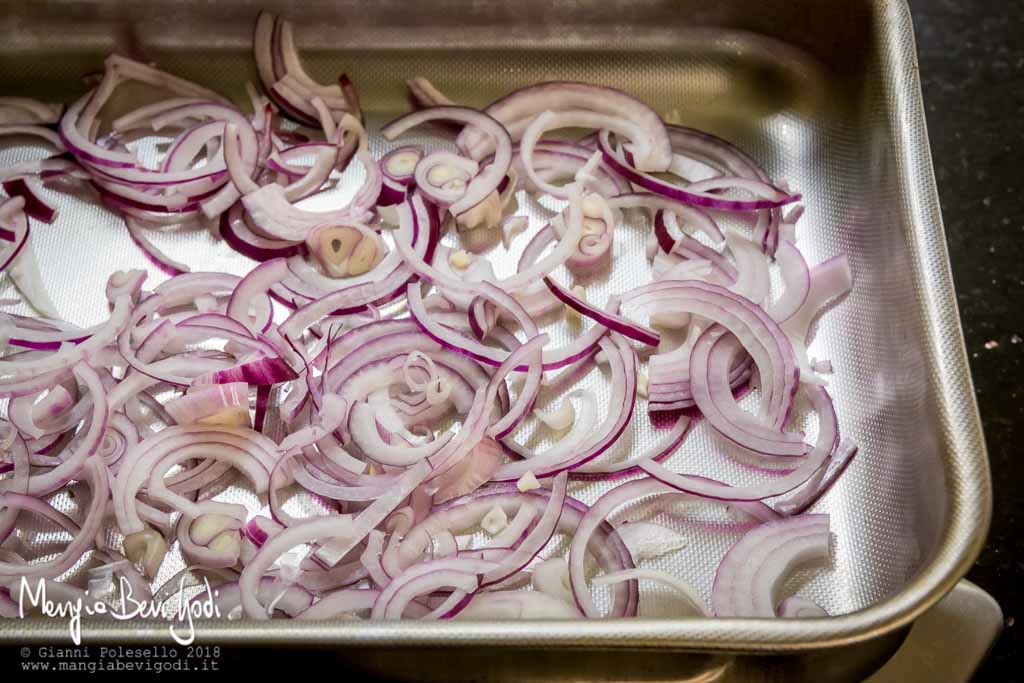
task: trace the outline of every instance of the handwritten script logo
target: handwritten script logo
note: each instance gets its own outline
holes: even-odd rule
[[[47,595],[47,582],[43,579],[38,579],[34,591],[24,575],[21,579],[18,602],[20,618],[25,618],[26,608],[38,608],[47,617],[68,619],[70,636],[75,645],[81,645],[81,616],[108,615],[117,620],[122,621],[138,618],[161,618],[171,621],[169,631],[175,642],[182,646],[191,645],[195,639],[194,618],[220,618],[220,607],[213,601],[216,595],[205,578],[205,598],[198,600],[187,600],[184,595],[185,589],[185,577],[181,578],[177,594],[176,607],[170,606],[166,599],[157,601],[135,598],[130,584],[124,577],[119,577],[119,600],[113,605],[100,601],[87,601],[81,597],[59,601],[51,600]],[[183,626],[184,634],[178,631]]]

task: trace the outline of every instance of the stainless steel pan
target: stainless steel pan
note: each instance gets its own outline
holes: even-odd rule
[[[992,503],[987,458],[965,355],[929,151],[910,14],[903,0],[737,2],[544,0],[409,3],[391,2],[269,3],[292,19],[310,72],[328,82],[343,70],[353,77],[375,126],[406,109],[404,78],[424,74],[457,100],[480,106],[519,85],[552,78],[585,80],[621,87],[650,103],[661,113],[730,138],[806,195],[808,210],[798,227],[801,246],[814,262],[843,251],[851,257],[856,289],[820,324],[812,353],[833,359],[838,370],[832,383],[843,430],[861,445],[860,456],[820,508],[831,513],[836,545],[831,567],[798,577],[797,587],[835,615],[823,620],[767,620],[650,618],[582,623],[317,623],[232,621],[203,626],[198,639],[259,645],[286,643],[343,647],[353,661],[374,661],[398,676],[464,678],[474,671],[504,681],[548,658],[568,667],[609,660],[608,650],[623,650],[615,659],[722,681],[747,677],[820,680],[863,674],[889,655],[913,619],[944,595],[969,568],[985,537]],[[82,74],[100,68],[104,55],[117,49],[241,99],[243,82],[256,79],[249,49],[256,4],[245,2],[97,2],[70,0],[13,4],[5,13],[0,51],[0,93],[66,100],[83,92]],[[116,267],[145,265],[114,217],[83,200],[67,207],[60,226],[32,233],[38,254],[61,309],[77,322],[90,323],[102,315],[102,287],[90,287]],[[690,552],[670,563],[708,591],[714,564],[730,541],[695,537]],[[92,623],[85,628],[86,639],[128,642],[166,638],[166,624]],[[241,267],[195,234],[166,236],[166,247],[203,267]],[[0,621],[0,642],[61,640],[64,623]],[[713,468],[711,443],[696,439],[686,457]],[[628,235],[619,248],[629,254],[641,248],[641,237]],[[538,647],[552,654],[522,660],[517,653]],[[417,647],[416,659],[379,653]],[[651,435],[639,429],[633,441],[638,448]],[[605,650],[600,660],[584,651]]]

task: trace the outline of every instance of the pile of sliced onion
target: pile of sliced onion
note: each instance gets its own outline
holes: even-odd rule
[[[795,243],[800,197],[729,142],[698,130],[666,125],[652,108],[616,88],[555,81],[522,88],[481,109],[455,103],[423,77],[408,82],[419,108],[381,129],[390,151],[374,157],[355,90],[347,77],[325,86],[307,75],[289,21],[261,12],[254,31],[254,54],[265,96],[250,87],[250,102],[241,109],[215,92],[144,64],[113,55],[94,89],[65,108],[21,98],[0,98],[0,136],[32,136],[53,147],[53,157],[0,170],[0,265],[44,318],[0,313],[5,350],[0,365],[0,600],[15,601],[20,579],[44,579],[73,597],[83,590],[63,581],[76,561],[127,578],[138,591],[163,595],[183,578],[152,586],[176,541],[192,575],[211,579],[221,611],[254,619],[451,619],[628,617],[640,615],[641,581],[655,581],[684,598],[683,613],[711,617],[818,617],[826,612],[806,597],[779,594],[795,566],[829,558],[829,520],[817,504],[848,467],[857,448],[844,437],[822,374],[833,364],[808,356],[809,331],[827,304],[853,287],[845,256],[809,266]],[[28,249],[30,230],[60,211],[37,188],[64,180],[89,185],[169,279],[151,287],[143,271],[116,271],[102,284],[110,307],[102,323],[83,329],[59,319]],[[625,509],[665,510],[680,499],[736,516],[718,571],[702,583],[661,571],[658,557],[694,551],[693,543],[658,523],[617,521]],[[253,260],[247,275],[195,271],[153,247],[146,230],[170,222],[215,225],[224,244]],[[651,212],[650,278],[598,301],[581,286],[617,268],[616,231],[637,209]],[[702,420],[723,451],[754,473],[741,484],[717,481],[687,467],[688,436]],[[44,561],[25,560],[13,544],[30,517],[58,526],[71,540]],[[498,278],[487,249],[475,249],[475,230],[501,227],[503,251],[524,231],[516,273]],[[365,170],[365,183],[346,204],[311,210],[303,200],[326,196],[353,160]],[[446,146],[409,145],[399,138],[431,121],[455,127]],[[651,418],[660,426],[653,446],[618,459],[636,422]],[[515,212],[522,193],[561,206],[542,227]],[[107,102],[142,83],[149,100],[111,119]],[[76,520],[56,510],[55,495],[81,489],[90,493]],[[601,397],[572,385],[600,364],[609,385]],[[225,500],[222,491],[237,483],[261,500],[256,508]],[[580,501],[573,483],[608,481],[592,505]],[[813,439],[801,432],[795,406],[809,405],[818,425]],[[568,315],[573,338],[555,344],[544,329]],[[136,142],[162,138],[160,158],[143,160]],[[552,436],[539,450],[521,436],[533,428]],[[582,128],[588,133],[575,139],[551,133]]]

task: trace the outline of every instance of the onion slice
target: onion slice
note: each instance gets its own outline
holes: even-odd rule
[[[717,570],[712,591],[712,608],[716,616],[755,617],[775,617],[776,594],[789,573],[795,566],[811,561],[828,560],[830,539],[828,514],[797,517],[766,523],[748,532],[730,548]]]
[[[385,139],[392,140],[406,131],[425,122],[437,120],[452,120],[470,124],[486,133],[492,139],[495,146],[495,155],[493,161],[478,175],[471,180],[464,193],[458,200],[451,203],[449,210],[453,215],[458,216],[476,206],[497,189],[501,181],[507,174],[511,163],[512,143],[507,131],[500,123],[486,114],[466,107],[442,106],[426,109],[406,115],[386,125],[381,132]]]

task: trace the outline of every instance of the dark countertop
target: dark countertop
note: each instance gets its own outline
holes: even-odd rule
[[[991,461],[995,498],[993,521],[987,546],[968,577],[997,598],[1007,619],[1004,634],[977,677],[978,681],[1024,681],[1020,666],[1024,621],[1024,591],[1021,584],[1024,574],[1024,454],[1018,440],[1024,439],[1024,388],[1020,382],[1024,352],[1024,177],[1021,160],[1024,146],[1024,0],[995,3],[976,0],[911,0],[919,55],[921,77],[933,157],[964,332]]]

